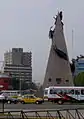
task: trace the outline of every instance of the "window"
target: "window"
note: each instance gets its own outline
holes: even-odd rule
[[[81,95],[84,95],[84,89],[81,89]]]
[[[48,90],[45,90],[44,93],[46,96],[48,94]]]
[[[61,78],[56,78],[57,85],[58,84],[62,83],[61,82]]]
[[[53,89],[50,89],[50,94],[53,94]]]
[[[33,96],[29,96],[29,98],[34,98],[32,99],[36,98]]]
[[[79,90],[75,90],[75,95],[80,95],[80,91]]]
[[[63,94],[63,91],[60,89],[58,89],[57,92],[57,94]]]
[[[55,94],[57,94],[57,89],[54,89],[53,92]]]
[[[69,81],[70,80],[66,80],[67,84]]]
[[[4,83],[8,83],[8,80],[4,80]]]
[[[51,82],[51,78],[49,78],[48,81]]]
[[[69,90],[69,94],[74,94],[74,90],[72,89],[73,90]]]
[[[28,96],[26,95],[24,96],[22,97],[24,98],[28,98]]]

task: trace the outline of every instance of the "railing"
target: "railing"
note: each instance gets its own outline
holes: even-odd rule
[[[84,108],[78,108],[76,109],[66,109],[58,110],[60,109],[56,110],[52,110],[54,109],[50,110],[47,109],[43,110],[35,110],[21,111],[4,111],[4,113],[0,112],[0,118],[3,119],[84,119]]]

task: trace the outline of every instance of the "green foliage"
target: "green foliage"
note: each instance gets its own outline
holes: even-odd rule
[[[32,82],[28,83],[26,81],[22,80],[21,81],[21,90],[32,89],[37,90],[37,88],[36,84]],[[20,88],[20,79],[18,79],[14,77],[11,79],[11,84],[14,90],[19,90]]]
[[[18,90],[19,88],[19,83],[20,83],[19,79],[16,79],[15,77],[11,79],[11,84],[14,90]]]
[[[74,85],[77,86],[84,86],[84,72],[82,72],[78,74],[74,79]]]

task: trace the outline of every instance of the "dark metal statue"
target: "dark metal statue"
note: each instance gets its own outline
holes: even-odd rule
[[[60,20],[62,20],[62,11],[58,14],[60,14]]]
[[[55,52],[59,57],[65,59],[63,60],[68,60],[68,57],[66,53],[61,50],[56,47],[58,46],[54,46],[53,48]]]
[[[57,15],[54,17],[53,17],[55,20],[55,24],[56,26],[57,19]]]
[[[53,25],[52,27],[51,25],[49,33],[49,38],[52,39],[53,39],[54,30],[52,30]]]

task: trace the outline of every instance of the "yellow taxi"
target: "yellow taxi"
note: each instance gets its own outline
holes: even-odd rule
[[[20,101],[22,104],[29,103],[41,104],[45,101],[41,98],[37,97],[33,95],[23,95],[20,99]]]

